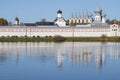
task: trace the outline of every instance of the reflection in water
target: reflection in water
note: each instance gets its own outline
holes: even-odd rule
[[[23,57],[28,58],[40,60],[43,64],[44,63],[48,62],[52,60],[56,61],[56,66],[57,64],[58,68],[62,68],[64,61],[68,60],[71,64],[76,65],[90,65],[94,64],[94,65],[97,69],[101,69],[103,65],[107,62],[108,59],[119,59],[120,57],[120,44],[118,43],[94,43],[78,42],[74,42],[56,43],[43,43],[45,42],[37,43],[33,43],[29,42],[31,43],[0,43],[0,63],[4,63],[5,62],[8,60],[15,60],[18,64],[20,59],[23,59]]]

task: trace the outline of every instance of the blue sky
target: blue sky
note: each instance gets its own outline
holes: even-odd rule
[[[72,13],[76,13],[80,12],[81,16],[84,13],[89,12],[93,14],[95,13],[93,12],[96,7],[101,7],[103,9],[104,13],[108,14],[107,15],[107,18],[111,19],[115,19],[115,18],[119,20],[120,20],[120,9],[119,11],[120,5],[119,7],[120,3],[120,0],[0,0],[0,17],[2,17],[14,23],[15,22],[14,20],[16,16],[20,19],[20,22],[33,22],[40,21],[42,18],[46,18],[48,22],[49,21],[53,21],[56,17],[56,13],[58,9],[61,9],[63,12],[63,17],[66,19],[70,18],[72,14]]]

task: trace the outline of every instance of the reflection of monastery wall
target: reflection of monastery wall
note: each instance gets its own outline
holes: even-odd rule
[[[40,60],[44,62],[46,62],[52,60],[56,60],[57,65],[58,67],[62,67],[64,60],[68,60],[69,61],[73,64],[91,64],[91,65],[93,64],[99,69],[105,64],[106,60],[115,59],[116,59],[120,58],[120,44],[118,43],[104,43],[106,44],[98,43],[81,43],[77,42],[73,43],[65,42],[67,43],[0,43],[0,59],[1,61],[5,61],[7,59],[11,57],[9,56],[14,56],[18,62],[24,54],[26,56],[24,57],[35,58],[36,60],[36,57],[38,61]]]
[[[70,61],[74,64],[80,64],[85,63],[90,64],[94,63],[95,64],[97,69],[100,69],[102,66],[103,65],[105,64],[107,56],[109,56],[109,58],[116,59],[118,59],[120,55],[119,52],[120,54],[119,48],[119,44],[115,44],[115,46],[112,46],[114,45],[107,43],[109,44],[105,44],[99,43],[100,44],[92,43],[80,43],[82,44],[75,43],[71,44],[73,43],[69,44],[65,44],[67,45],[66,49],[69,49],[69,57]]]

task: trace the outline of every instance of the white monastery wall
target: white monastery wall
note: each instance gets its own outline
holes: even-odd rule
[[[8,37],[8,36],[10,37],[15,36],[22,37],[26,36],[31,37],[35,36],[36,37],[38,36],[41,37],[49,36],[47,37],[51,36],[60,35],[66,37],[74,37],[72,36],[77,37],[101,37],[101,35],[104,35],[102,34],[109,36],[109,37],[114,36],[120,36],[119,33],[120,35],[120,29],[119,29],[116,31],[113,30],[109,28],[91,28],[93,27],[89,28],[74,28],[68,27],[70,28],[66,27],[68,28],[62,27],[64,28],[55,27],[51,28],[45,27],[46,28],[40,27],[27,27],[29,28],[23,27],[11,27],[13,28],[8,27],[10,28],[6,27],[7,28],[1,27],[0,30],[0,37]]]

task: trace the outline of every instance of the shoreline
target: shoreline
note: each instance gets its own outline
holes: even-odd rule
[[[36,38],[30,37],[32,38],[26,37],[21,38],[17,37],[0,37],[0,42],[120,42],[120,37],[102,37],[104,38],[100,37],[61,37],[63,38],[59,37],[56,38],[52,37],[47,37],[49,38],[41,37],[40,38],[34,37]]]

